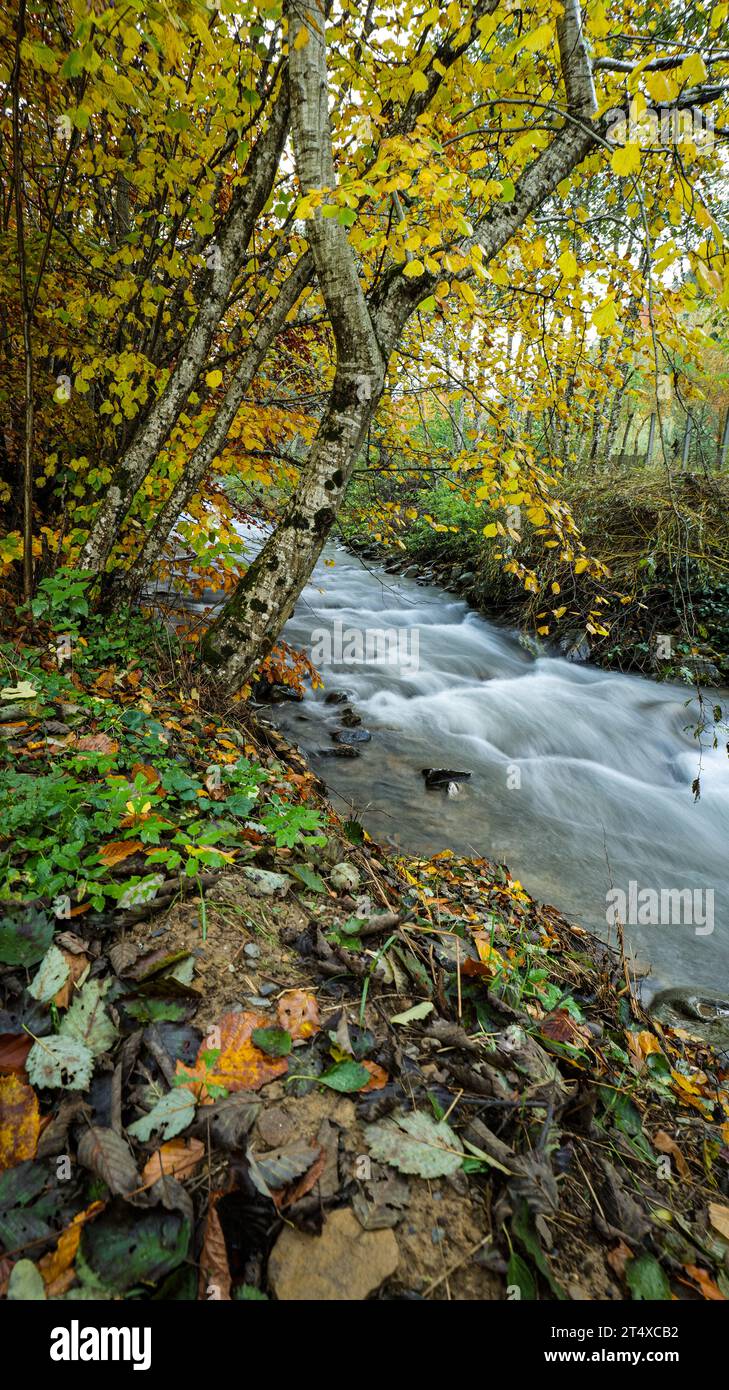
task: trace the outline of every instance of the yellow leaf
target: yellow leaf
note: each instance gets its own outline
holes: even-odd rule
[[[542,51],[550,47],[553,37],[553,29],[551,24],[544,24],[528,35],[524,41],[524,47],[531,51]]]
[[[613,171],[620,176],[626,176],[638,172],[640,168],[640,147],[637,142],[631,142],[617,148],[613,153],[611,163]]]
[[[417,70],[410,75],[410,85],[414,91],[423,92],[427,91],[428,85],[428,81],[424,72]]]
[[[574,278],[578,272],[578,263],[572,251],[567,250],[558,258],[558,266],[565,278]]]
[[[483,535],[487,537],[494,537],[497,533],[497,525],[494,523],[490,523],[483,527]]]
[[[222,372],[219,370],[214,370],[206,374],[205,380],[207,385],[211,388],[216,388],[222,381]]]
[[[404,268],[403,273],[407,278],[415,278],[421,276],[424,272],[425,268],[421,260],[415,259],[406,263]]]
[[[591,317],[592,324],[601,335],[606,335],[610,333],[615,326],[617,320],[617,316],[615,304],[612,299],[608,299],[606,302],[594,311]]]
[[[298,51],[302,49],[309,42],[309,34],[306,26],[303,24],[294,42],[294,49]]]

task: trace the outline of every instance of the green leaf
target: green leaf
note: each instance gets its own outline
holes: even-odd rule
[[[634,1301],[671,1301],[671,1290],[668,1280],[661,1266],[652,1255],[644,1254],[626,1263],[625,1276]]]
[[[507,1269],[507,1284],[520,1290],[521,1300],[533,1301],[537,1298],[536,1282],[529,1266],[523,1258],[517,1253],[512,1250]]]
[[[290,867],[290,873],[312,891],[319,893],[325,893],[328,891],[325,884],[319,875],[314,871],[304,864]]]
[[[445,1121],[437,1121],[423,1111],[386,1118],[381,1122],[365,1127],[365,1137],[373,1158],[390,1164],[403,1172],[416,1174],[422,1177],[437,1177],[452,1174],[462,1168],[463,1152],[459,1140]]]
[[[154,1131],[158,1131],[163,1139],[173,1138],[184,1130],[194,1119],[196,1102],[193,1094],[188,1087],[180,1086],[173,1089],[160,1099],[149,1113],[128,1126],[128,1133],[143,1142],[148,1141]]]
[[[293,1043],[290,1033],[286,1029],[275,1027],[254,1029],[251,1036],[253,1044],[268,1055],[278,1057],[288,1056],[291,1051]]]
[[[38,1088],[61,1087],[71,1090],[85,1090],[90,1085],[93,1068],[93,1054],[85,1044],[73,1037],[57,1036],[38,1040],[31,1049],[27,1057],[26,1067],[31,1085]]]
[[[369,1071],[359,1063],[351,1060],[344,1060],[337,1063],[319,1076],[316,1081],[334,1090],[347,1093],[358,1091],[368,1084],[371,1079]]]
[[[424,1001],[399,1014],[391,1017],[389,1022],[393,1024],[406,1025],[424,1018],[434,1009],[433,1003],[429,1001]]]
[[[123,1293],[137,1284],[155,1284],[180,1265],[187,1255],[190,1241],[190,1224],[179,1212],[156,1208],[146,1211],[117,1199],[93,1222],[85,1224],[81,1239],[81,1252],[86,1265],[94,1279],[113,1293]]]
[[[64,1017],[59,1029],[59,1035],[64,1038],[74,1039],[84,1044],[95,1057],[108,1050],[114,1043],[118,1035],[117,1030],[109,1017],[102,1001],[110,983],[109,979],[102,982],[95,979],[87,982]]]
[[[0,963],[29,966],[37,964],[45,955],[52,942],[54,930],[54,920],[45,913],[34,908],[24,908],[0,918]]]
[[[21,1259],[14,1264],[10,1276],[7,1292],[7,1300],[38,1301],[44,1301],[46,1297],[45,1285],[42,1276],[34,1263],[29,1259]]]
[[[40,1003],[47,1003],[51,1001],[64,984],[70,972],[70,968],[61,951],[55,946],[51,945],[42,960],[37,973],[28,988],[28,993]]]

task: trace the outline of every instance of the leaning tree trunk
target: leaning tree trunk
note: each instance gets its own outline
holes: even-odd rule
[[[288,315],[313,276],[313,260],[307,252],[299,261],[282,285],[277,297],[244,355],[212,422],[197,445],[167,500],[148,531],[143,547],[131,566],[119,576],[113,576],[108,593],[115,598],[131,600],[139,594],[153,569],[158,565],[164,545],[180,517],[184,513],[216,457],[225,445],[228,433],[253,380],[274,340],[284,327]]]
[[[383,389],[387,363],[409,317],[421,301],[432,293],[437,278],[426,273],[414,280],[403,276],[399,267],[391,267],[365,300],[352,250],[344,226],[318,209],[306,225],[319,283],[336,342],[337,366],[329,402],[298,487],[277,527],[206,636],[202,649],[203,658],[230,696],[240,689],[258,660],[269,651],[291,613],[330,532],[367,429]],[[492,209],[471,240],[481,246],[485,265],[502,249],[526,220],[596,145],[596,129],[592,123],[597,104],[577,0],[565,0],[565,12],[556,25],[568,104],[574,116],[522,174],[511,202]],[[297,169],[303,192],[335,186],[329,117],[324,13],[315,0],[287,0],[292,127]],[[307,38],[301,42],[301,28],[307,28]]]
[[[209,289],[197,313],[175,366],[162,392],[117,465],[110,484],[96,514],[79,559],[78,567],[93,574],[102,573],[135,496],[169,437],[198,380],[257,220],[270,194],[288,131],[288,98],[285,85],[273,107],[268,127],[254,147],[246,167],[247,181],[231,208],[218,243],[219,259],[211,273]]]

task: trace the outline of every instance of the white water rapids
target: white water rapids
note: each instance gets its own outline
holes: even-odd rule
[[[697,917],[651,924],[626,923],[626,940],[635,956],[653,966],[649,990],[673,984],[727,992],[729,985],[729,766],[725,746],[700,748],[694,734],[699,710],[688,689],[548,657],[533,658],[514,634],[486,620],[440,588],[386,573],[377,563],[365,565],[342,548],[329,545],[284,632],[287,641],[310,652],[317,630],[332,631],[338,619],[345,629],[402,629],[405,643],[418,631],[418,669],[408,671],[391,664],[353,664],[341,659],[322,671],[326,686],[299,703],[274,706],[271,717],[302,749],[330,788],[340,814],[349,805],[375,837],[412,852],[434,852],[444,848],[503,860],[530,892],[606,936],[606,896],[611,886],[625,890],[698,890]],[[316,750],[333,746],[330,734],[341,725],[342,707],[323,701],[330,690],[346,690],[371,737],[354,759],[320,757]],[[472,772],[456,797],[425,789],[420,769],[430,767]],[[713,890],[713,931],[700,925]],[[701,773],[701,798],[695,802],[690,784]],[[261,541],[245,530],[251,549]]]

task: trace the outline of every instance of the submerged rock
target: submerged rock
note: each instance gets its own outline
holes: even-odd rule
[[[365,729],[358,727],[353,728],[344,728],[338,729],[332,733],[331,737],[337,744],[344,745],[353,745],[370,741],[372,737],[371,733]]]
[[[663,990],[656,994],[649,1007],[650,1014],[662,1023],[671,1027],[680,1027],[695,1036],[704,1039],[714,1047],[729,1047],[729,997],[700,992],[686,987],[677,987]]]
[[[450,791],[451,785],[457,788],[458,784],[470,780],[472,774],[468,772],[443,769],[423,769],[421,774],[425,780],[425,785],[428,790],[443,790]]]

